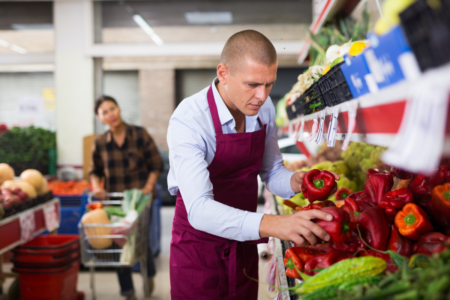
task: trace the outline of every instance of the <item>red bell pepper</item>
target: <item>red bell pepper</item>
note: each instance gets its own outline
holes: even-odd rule
[[[430,184],[433,189],[436,186],[450,181],[450,171],[448,166],[446,165],[441,165],[438,169],[435,174],[433,174],[430,178]]]
[[[365,249],[366,245],[362,242],[357,232],[353,230],[351,237],[346,242],[342,243],[335,243],[331,242],[329,243],[331,248],[334,249],[354,254],[355,253],[360,249]]]
[[[413,242],[400,234],[398,230],[395,226],[396,225],[391,225],[391,234],[390,238],[388,242],[387,250],[391,250],[396,252],[404,256],[409,258],[413,253]]]
[[[334,202],[329,200],[324,200],[324,201],[317,203],[310,204],[302,208],[303,211],[315,209],[319,210],[325,207],[336,206]]]
[[[88,210],[92,210],[99,209],[103,208],[102,202],[98,201],[94,202],[93,202],[86,204],[85,208]]]
[[[353,191],[346,187],[340,187],[335,194],[336,201],[337,200],[343,200],[349,196],[349,195],[353,193]]]
[[[394,182],[393,180],[393,176],[391,172],[386,170],[381,171],[381,170],[374,168],[372,169],[368,169],[366,172],[366,179],[368,179],[373,175],[380,174],[385,175],[391,185],[392,186]]]
[[[390,230],[389,225],[383,210],[379,207],[375,206],[364,211],[356,217],[356,222],[363,238],[370,246],[376,249],[384,251],[386,248],[389,236],[389,232]]]
[[[355,216],[359,214],[360,213],[360,209],[358,204],[355,199],[353,199],[348,197],[344,199],[345,204],[340,207],[347,212],[350,216],[351,220],[354,221]]]
[[[323,243],[318,243],[314,245],[309,245],[306,247],[320,251],[323,253],[327,253],[334,249],[332,247],[331,249],[330,243],[329,243],[321,242]]]
[[[385,171],[383,171],[390,174],[390,178],[387,174],[378,173],[371,176],[364,184],[364,190],[366,194],[370,196],[371,200],[375,205],[379,205],[382,200],[384,195],[390,191],[393,185],[392,173]]]
[[[398,268],[394,262],[392,260],[389,254],[382,253],[372,250],[365,250],[367,251],[362,251],[360,252],[360,256],[372,256],[382,258],[386,263],[386,271],[390,272],[391,273],[395,273],[398,269]]]
[[[433,231],[433,227],[428,218],[427,214],[420,207],[413,203],[407,203],[400,212],[399,211],[395,217],[395,224],[401,234],[406,237],[418,241],[421,236],[429,232]]]
[[[305,273],[308,275],[314,275],[319,272],[313,270],[326,268],[342,260],[350,258],[354,258],[354,256],[349,253],[337,250],[333,250],[327,253],[315,256],[306,262],[305,267]]]
[[[432,201],[431,199],[433,209],[438,213],[432,215],[433,219],[441,226],[445,228],[450,226],[450,183],[446,183],[442,185],[435,186],[432,191]]]
[[[391,216],[395,216],[398,211],[405,205],[408,203],[412,203],[414,199],[412,192],[407,188],[403,188],[397,190],[391,191],[385,194],[379,206],[384,209],[386,215]]]
[[[415,177],[415,174],[412,173],[395,167],[391,167],[391,172],[398,178],[402,180],[411,179]]]
[[[447,250],[450,243],[450,237],[447,236],[441,233],[436,232],[432,232],[422,236],[417,244],[417,248],[416,253],[430,255],[434,253],[438,253]]]
[[[347,198],[355,199],[356,200],[360,198],[361,197],[362,197],[366,196],[365,191],[357,191],[359,192],[355,192],[349,195],[348,196]]]
[[[359,207],[359,211],[361,212],[366,210],[371,207],[375,206],[376,205],[371,202],[371,198],[367,195],[365,191],[358,191],[360,192],[356,192],[348,196],[347,198],[354,199],[355,199]]]
[[[322,171],[314,169],[306,173],[303,179],[301,187],[302,192],[305,197],[312,203],[317,200],[321,201],[327,199],[335,190],[337,186],[334,175],[330,172],[326,171]]]
[[[427,201],[431,199],[431,185],[428,178],[423,174],[419,174],[410,182],[410,186],[409,187],[415,196],[418,200],[427,200]]]
[[[313,221],[325,230],[330,236],[331,241],[336,243],[340,243],[344,242],[350,238],[355,225],[351,220],[349,214],[344,210],[340,208],[336,207],[326,207],[321,209],[321,211],[331,214],[333,217],[332,221],[319,220],[317,219]]]
[[[301,279],[300,274],[297,272],[296,267],[300,271],[304,272],[304,267],[305,263],[315,256],[323,253],[323,252],[313,249],[305,247],[292,247],[287,249],[285,253],[284,264],[286,268],[286,275],[290,277]]]

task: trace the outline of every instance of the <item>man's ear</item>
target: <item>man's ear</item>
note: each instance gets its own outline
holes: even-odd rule
[[[219,80],[222,85],[226,85],[230,75],[230,71],[229,70],[225,65],[225,64],[222,63],[218,65],[217,70],[217,76]]]

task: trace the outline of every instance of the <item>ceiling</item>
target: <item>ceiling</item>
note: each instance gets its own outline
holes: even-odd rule
[[[185,16],[185,12],[231,12],[233,17],[232,25],[265,24],[291,24],[310,23],[312,12],[311,0],[247,0],[207,1],[153,0],[155,1],[102,1],[102,9],[103,27],[109,28],[114,27],[136,27],[136,24],[131,17],[133,13],[138,13],[152,26],[188,26]]]

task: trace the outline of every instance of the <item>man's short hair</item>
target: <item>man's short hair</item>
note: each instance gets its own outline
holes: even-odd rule
[[[275,48],[268,38],[262,34],[254,30],[244,30],[233,35],[229,38],[224,47],[221,54],[221,63],[225,64],[230,71],[233,72],[239,69],[242,64],[242,60],[249,58],[255,62],[270,66],[277,63],[277,54]]]
[[[105,101],[109,101],[113,102],[118,108],[118,104],[117,102],[113,97],[105,95],[103,95],[99,97],[95,100],[94,110],[96,115],[98,115],[98,110],[101,104],[105,102]]]

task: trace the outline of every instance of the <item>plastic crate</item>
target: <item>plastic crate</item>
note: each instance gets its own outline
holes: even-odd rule
[[[326,108],[326,104],[323,98],[321,91],[317,82],[316,82],[304,92],[297,101],[299,101],[299,106],[303,107],[298,109],[303,109],[303,114],[306,115],[322,110]]]
[[[72,196],[56,196],[60,199],[61,209],[61,217],[60,226],[57,233],[66,234],[79,234],[78,224],[82,217],[85,212],[85,207],[88,202],[88,194],[82,194],[84,195]]]
[[[286,110],[287,114],[289,120],[292,120],[296,118],[296,114],[293,109],[293,107],[291,104],[290,106],[286,106]]]
[[[450,1],[446,0],[440,0],[440,8],[434,9],[428,5],[427,1],[423,0],[418,0],[402,12],[400,15],[401,22],[407,39],[415,55],[421,70],[424,71],[428,69],[442,65],[450,61]]]
[[[330,107],[344,102],[353,99],[353,97],[348,84],[341,70],[341,66],[343,62],[332,67],[325,75],[321,77],[317,83],[322,93],[323,98],[326,104],[326,105]]]

